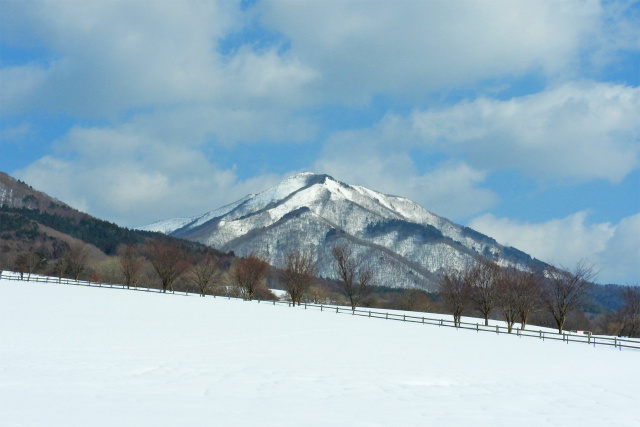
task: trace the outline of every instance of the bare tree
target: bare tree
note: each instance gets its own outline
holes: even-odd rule
[[[455,324],[459,326],[461,321],[461,317],[464,311],[472,303],[472,290],[468,279],[469,269],[468,268],[461,270],[455,270],[451,269],[442,273],[438,285],[438,290],[441,302],[446,309],[453,314]]]
[[[308,290],[315,279],[317,272],[317,267],[316,262],[309,251],[301,250],[292,250],[286,254],[286,263],[284,268],[280,274],[280,281],[284,288],[288,293],[294,305],[296,304],[300,305],[304,295]]]
[[[214,258],[210,253],[202,257],[192,268],[187,276],[188,279],[196,285],[202,297],[205,297],[206,292],[210,291],[216,278],[219,276],[221,271],[220,266],[220,261],[218,258]]]
[[[61,282],[61,280],[66,274],[68,270],[69,266],[68,261],[69,263],[69,259],[65,256],[63,255],[55,261],[52,267],[54,274],[59,278],[59,282]]]
[[[242,295],[245,300],[252,300],[258,288],[263,286],[269,270],[269,264],[253,253],[248,256],[238,259],[233,266],[230,273],[230,277],[234,285],[240,290]]]
[[[24,253],[20,253],[15,256],[13,269],[20,275],[20,280],[24,280],[24,274],[27,273],[26,258],[26,254]]]
[[[431,300],[426,293],[418,289],[409,289],[404,291],[402,296],[400,300],[397,304],[397,307],[402,310],[413,311],[428,312],[431,308]]]
[[[624,286],[622,290],[622,298],[623,304],[618,311],[621,322],[621,329],[620,334],[630,337],[637,337],[640,333],[640,287],[636,286]]]
[[[8,248],[0,248],[0,272],[1,274],[3,270],[6,270],[11,269],[14,265],[14,260],[13,253],[9,252]]]
[[[124,279],[127,288],[138,286],[141,278],[141,272],[144,262],[138,251],[134,245],[128,244],[120,247],[118,251],[119,255],[119,262]]]
[[[16,271],[20,273],[22,279],[24,273],[27,273],[27,280],[29,280],[31,274],[33,274],[38,270],[42,268],[46,265],[46,258],[43,252],[35,248],[31,248],[31,249],[21,253],[16,256],[15,261],[15,267]]]
[[[510,267],[500,271],[497,276],[497,285],[498,299],[497,297],[498,306],[507,324],[508,333],[512,332],[513,326],[520,314],[520,282],[523,277],[523,273],[514,267]]]
[[[169,290],[173,291],[173,283],[189,266],[188,262],[184,259],[183,249],[177,245],[164,241],[155,241],[148,244],[146,248],[146,255],[155,270],[161,281],[163,292]]]
[[[76,280],[78,280],[81,273],[83,273],[86,268],[89,255],[89,252],[86,245],[82,242],[75,242],[70,245],[68,249],[62,257],[66,259],[67,269],[68,273]]]
[[[533,312],[539,309],[541,298],[543,281],[541,276],[538,272],[532,271],[518,273],[520,276],[516,284],[518,288],[519,301],[518,302],[518,309],[521,325],[521,329],[525,329],[530,316]]]
[[[546,272],[546,276],[542,294],[542,300],[546,309],[553,317],[558,329],[559,333],[562,333],[563,328],[569,314],[574,310],[589,301],[589,290],[591,286],[591,282],[596,275],[593,265],[588,264],[584,261],[580,261],[573,270],[561,269],[552,269]]]
[[[332,248],[332,253],[334,260],[334,271],[338,277],[338,281],[349,299],[353,311],[359,303],[373,291],[374,273],[370,267],[364,265],[361,259],[357,259],[353,251],[352,246],[344,244],[337,245]]]
[[[472,285],[473,295],[473,299],[476,307],[482,314],[486,325],[488,325],[488,319],[495,308],[497,303],[497,291],[496,280],[499,270],[498,264],[482,256],[471,268],[468,275],[468,279]]]
[[[329,301],[333,301],[332,295],[336,295],[329,290],[325,284],[312,284],[309,288],[307,294],[307,300],[315,304],[325,304]]]

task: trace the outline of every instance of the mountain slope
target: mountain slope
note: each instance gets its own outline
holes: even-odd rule
[[[160,239],[178,242],[179,239],[145,231],[128,229],[81,212],[60,201],[32,188],[31,186],[0,171],[0,268],[14,269],[17,254],[34,250],[42,253],[51,265],[55,259],[59,259],[71,244],[82,242],[95,246],[92,252],[95,256],[95,261],[103,258],[107,255],[115,255],[119,246],[123,244],[139,244]],[[192,247],[200,245],[190,241],[187,246]]]
[[[499,257],[501,263],[517,265],[522,268],[541,262],[516,249],[499,245],[494,239],[435,215],[408,199],[384,194],[359,186],[353,186],[338,181],[327,175],[301,173],[285,180],[278,185],[259,194],[250,195],[234,203],[200,216],[161,221],[142,228],[151,231],[160,231],[170,235],[200,242],[224,251],[233,251],[241,256],[254,251],[276,266],[282,266],[286,252],[302,246],[312,248],[318,255],[320,275],[333,277],[331,249],[335,244],[349,242],[353,244],[357,254],[365,258],[377,271],[379,285],[394,287],[415,287],[433,289],[438,274],[442,269],[461,266],[478,256]]]

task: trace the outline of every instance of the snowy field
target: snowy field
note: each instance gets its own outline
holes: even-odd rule
[[[119,290],[0,280],[0,426],[457,426],[614,426],[640,426],[640,411],[637,406],[640,389],[640,351],[525,338],[351,316],[262,303]]]

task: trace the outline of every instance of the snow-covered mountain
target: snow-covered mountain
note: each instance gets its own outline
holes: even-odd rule
[[[438,216],[407,199],[383,194],[360,186],[349,185],[338,181],[327,175],[301,173],[285,180],[278,185],[259,194],[249,195],[238,201],[200,216],[160,221],[142,228],[200,242],[224,251],[233,251],[239,255],[255,252],[277,267],[282,266],[287,252],[295,248],[304,247],[313,249],[318,256],[320,276],[333,277],[331,249],[334,245],[346,242],[353,243],[356,253],[376,268],[378,285],[393,287],[416,287],[433,290],[439,272],[446,268],[461,266],[482,254],[489,257],[499,256],[501,263],[515,264],[522,268],[540,262],[516,249],[498,244],[494,239]]]

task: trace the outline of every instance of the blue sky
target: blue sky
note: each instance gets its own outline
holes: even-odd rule
[[[273,185],[294,172],[307,171],[330,174],[340,180],[412,199],[433,212],[469,226],[546,261],[570,267],[585,257],[600,269],[599,282],[637,283],[640,279],[640,3],[636,1],[324,1],[60,1],[0,0],[0,169],[90,214],[130,227],[172,217],[197,215]]]

